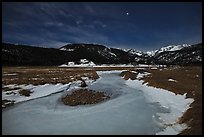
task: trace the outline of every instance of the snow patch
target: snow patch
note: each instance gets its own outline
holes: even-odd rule
[[[177,80],[172,79],[168,79],[168,81],[173,82],[177,82]]]
[[[17,73],[5,74],[6,73],[2,74],[5,76],[9,76],[18,75]]]
[[[67,51],[74,51],[76,49],[70,49],[64,48],[60,48],[60,50]]]
[[[63,64],[58,67],[91,67],[95,66],[95,63],[86,59],[80,59],[79,63],[80,61],[80,64],[75,64],[75,62],[68,62],[67,64]]]
[[[143,78],[146,76],[151,74],[152,73],[145,72],[143,73],[139,73],[136,78],[138,79]]]

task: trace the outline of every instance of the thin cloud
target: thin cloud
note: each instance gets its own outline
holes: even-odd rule
[[[4,2],[2,5],[2,41],[19,43],[21,42],[33,44],[42,44],[47,42],[57,46],[60,42],[64,43],[69,42],[84,42],[95,43],[118,46],[124,46],[143,49],[155,49],[155,47],[160,47],[165,44],[182,42],[183,43],[194,43],[202,41],[202,3],[187,3],[189,4],[175,3],[170,4],[134,3],[101,3],[96,2],[92,3],[86,2],[87,3],[77,2],[52,2],[48,3],[44,2],[28,2],[10,3]],[[127,11],[130,15],[126,15]]]
[[[64,24],[60,22],[44,22],[46,23],[42,23],[46,26],[53,26],[62,27]]]
[[[85,10],[87,10],[89,13],[94,14],[95,14],[95,12],[93,8],[89,5],[88,4],[84,4]]]

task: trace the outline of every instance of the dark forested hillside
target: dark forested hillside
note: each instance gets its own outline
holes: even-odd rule
[[[113,48],[109,48],[102,45],[94,44],[69,44],[62,47],[58,49],[52,48],[33,47],[26,45],[17,45],[5,43],[2,43],[2,65],[5,66],[55,66],[59,65],[64,64],[71,61],[75,62],[79,62],[80,59],[87,59],[94,62],[96,64],[130,64],[128,63],[135,64],[159,64],[174,65],[172,64],[181,65],[198,65],[202,63],[202,44],[197,44],[182,48],[183,49],[172,51],[166,51],[166,50],[152,56],[150,56],[146,53],[140,51],[132,50],[126,50]]]

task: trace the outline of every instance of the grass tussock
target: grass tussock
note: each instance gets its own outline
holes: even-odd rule
[[[94,104],[98,103],[106,99],[110,98],[110,97],[106,95],[102,92],[99,92],[88,89],[78,89],[80,90],[73,91],[72,94],[68,95],[65,95],[67,96],[61,98],[62,102],[66,105],[75,106],[79,105]]]
[[[120,73],[120,76],[124,78],[126,80],[128,80],[130,77],[131,80],[135,80],[138,74],[139,73],[133,73],[129,71],[124,71]]]
[[[30,93],[33,93],[29,91],[31,90],[23,89],[19,91],[19,94],[27,97],[30,96]]]

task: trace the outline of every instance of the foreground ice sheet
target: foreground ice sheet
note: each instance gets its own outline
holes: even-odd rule
[[[134,87],[132,83],[136,81],[126,81],[120,77],[118,71],[108,71],[106,72],[99,72],[100,79],[93,83],[89,84],[88,88],[94,89],[98,91],[104,91],[111,96],[111,99],[105,101],[101,103],[93,105],[78,106],[72,107],[63,105],[60,100],[61,96],[67,94],[66,92],[63,92],[40,98],[16,104],[12,107],[7,108],[4,110],[2,110],[2,134],[154,134],[161,133],[166,128],[163,123],[161,115],[162,114],[166,115],[171,114],[171,107],[168,108],[161,103],[153,101],[148,101],[147,96],[151,94],[146,94],[140,84],[138,87]],[[170,128],[168,134],[174,134],[179,133],[174,130],[173,131]],[[71,85],[70,89],[77,88],[77,85]],[[70,92],[71,90],[66,91]]]

